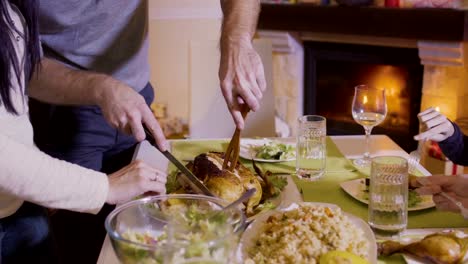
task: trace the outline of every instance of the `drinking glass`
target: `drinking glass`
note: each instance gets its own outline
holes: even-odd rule
[[[302,179],[315,180],[320,178],[325,173],[326,157],[326,121],[325,117],[316,115],[308,115],[298,118],[298,132],[296,146],[296,173],[298,177]]]
[[[370,87],[366,85],[360,85],[355,87],[355,91],[352,106],[352,116],[356,122],[364,127],[365,133],[365,151],[363,157],[354,160],[354,164],[360,167],[365,167],[370,165],[370,154],[369,150],[371,130],[385,119],[387,112],[387,107],[384,89],[378,89]]]
[[[399,234],[406,229],[407,223],[408,189],[408,164],[405,158],[397,156],[380,156],[372,159],[371,164],[371,169],[369,195],[368,220],[370,225],[377,237],[385,238],[394,236]]]

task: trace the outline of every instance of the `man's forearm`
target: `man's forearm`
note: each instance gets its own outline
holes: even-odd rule
[[[69,68],[51,59],[43,58],[41,62],[41,66],[32,77],[27,90],[28,96],[36,99],[42,101],[55,104],[74,105],[98,105],[104,89],[107,89],[113,85],[112,82],[119,82],[106,75],[77,70]]]
[[[256,29],[258,17],[260,10],[260,0],[221,0],[221,5],[224,15],[222,29],[221,44],[225,45],[231,42],[246,40],[250,41],[254,36]]]

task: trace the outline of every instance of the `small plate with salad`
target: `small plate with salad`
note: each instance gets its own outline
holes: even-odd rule
[[[340,184],[341,188],[347,193],[354,198],[363,203],[368,204],[369,200],[369,183],[368,178],[364,178],[343,182]],[[435,206],[431,195],[419,195],[414,189],[408,189],[408,211],[416,211],[431,208]]]
[[[277,141],[278,140],[262,139],[241,139],[240,150],[240,156],[245,159],[254,160],[260,162],[284,162],[291,161],[295,160],[296,152],[295,144]]]

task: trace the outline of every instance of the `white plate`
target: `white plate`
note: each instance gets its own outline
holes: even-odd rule
[[[357,179],[340,183],[341,188],[350,195],[354,198],[363,203],[368,204],[368,199],[366,198],[367,194],[365,191],[366,190],[365,179],[364,178],[360,179]],[[408,211],[414,211],[426,209],[431,208],[435,206],[434,202],[432,200],[432,195],[424,195],[420,198],[422,198],[422,202],[413,207],[408,207]]]
[[[467,236],[466,232],[468,231],[466,228],[428,228],[426,229],[409,229],[404,232],[401,238],[401,243],[406,244],[422,239],[426,236],[430,234],[436,233],[440,233],[454,231],[461,231],[461,237],[465,237]],[[423,264],[428,262],[418,258],[407,254],[402,254],[407,264]],[[461,263],[467,263],[468,259],[468,254],[466,254],[465,257]]]
[[[243,262],[246,259],[248,255],[247,251],[254,246],[255,238],[258,237],[258,233],[263,231],[262,227],[267,219],[272,215],[284,211],[288,211],[297,208],[299,203],[293,203],[286,208],[278,210],[273,210],[268,212],[261,215],[253,222],[252,222],[244,232],[240,240],[237,257]],[[377,263],[377,246],[375,237],[372,231],[366,222],[359,218],[347,213],[344,213],[351,221],[354,225],[363,230],[364,236],[368,239],[369,243],[369,256],[368,261],[372,264]],[[335,207],[339,207],[334,204],[323,203],[303,202],[303,204],[308,204],[320,206]]]
[[[252,148],[260,146],[274,141],[267,139],[241,139],[240,149],[240,153],[239,154],[242,158],[250,160],[254,159],[255,161],[264,162],[268,162],[272,163],[279,162],[284,162],[291,161],[295,160],[295,158],[285,159],[280,160],[272,159],[267,159],[255,158],[256,154],[256,151]],[[285,144],[295,146],[292,143],[280,142]]]

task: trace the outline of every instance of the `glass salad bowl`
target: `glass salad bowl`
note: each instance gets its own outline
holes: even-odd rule
[[[180,194],[166,195],[153,196],[131,201],[116,208],[107,218],[105,222],[105,227],[117,256],[121,263],[229,263],[235,263],[235,253],[238,241],[238,235],[245,229],[246,219],[241,207],[230,210],[221,210],[229,203],[221,199],[202,195]]]

